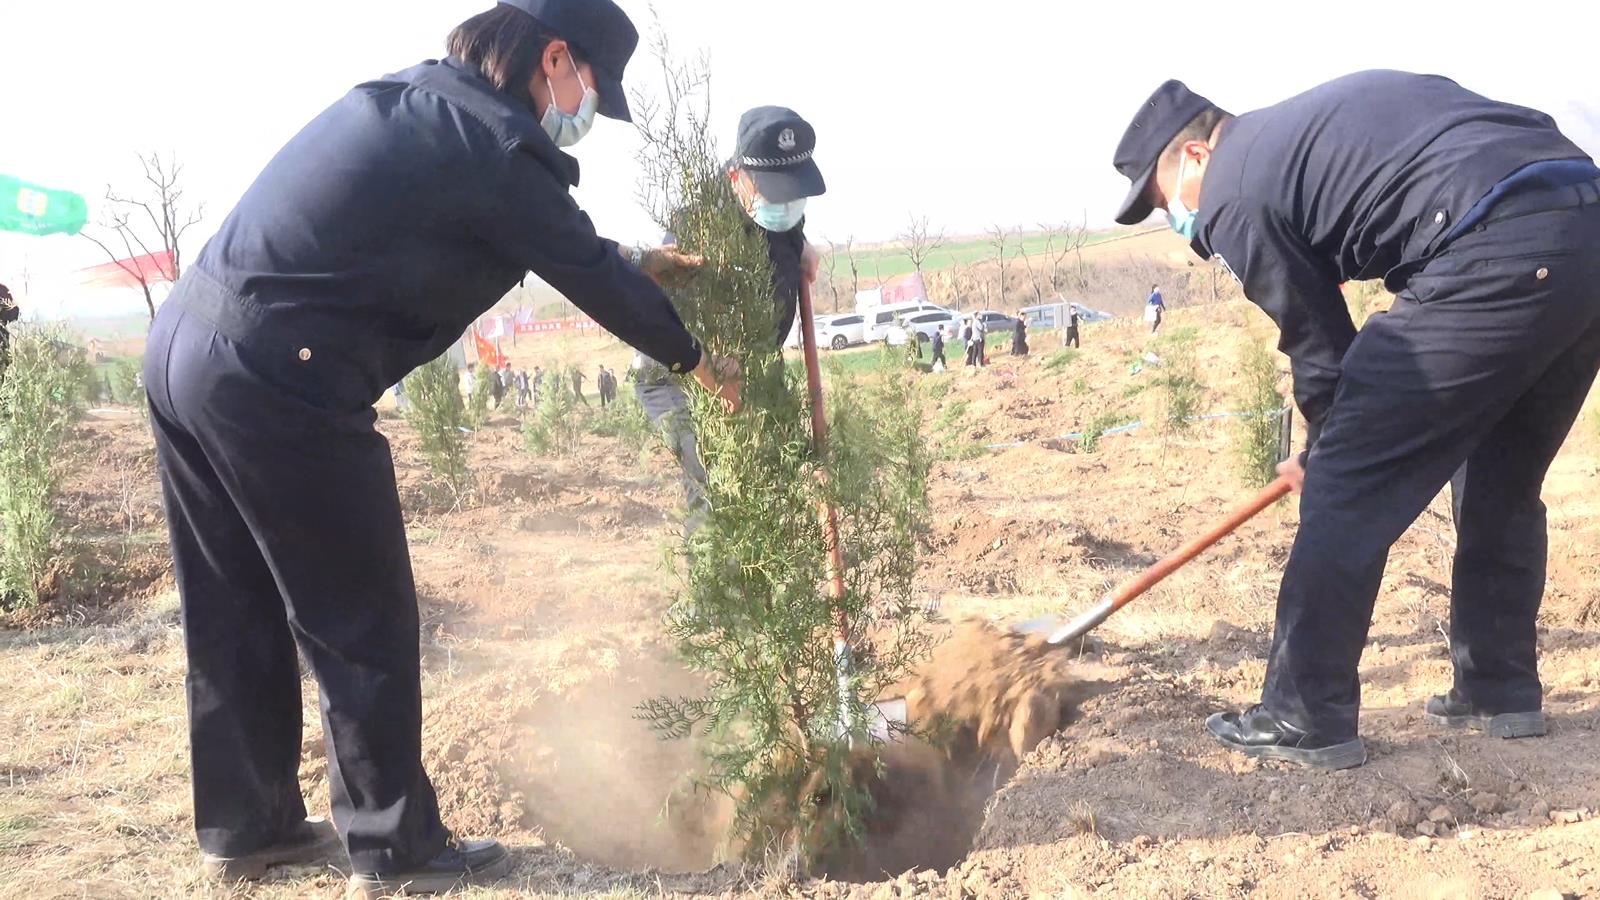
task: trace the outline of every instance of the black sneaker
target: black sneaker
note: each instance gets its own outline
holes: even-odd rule
[[[443,850],[427,863],[403,872],[370,874],[358,873],[351,876],[347,885],[346,900],[377,900],[403,892],[407,894],[441,893],[469,884],[481,884],[494,881],[506,874],[511,865],[511,859],[505,848],[495,840],[479,840],[459,841],[452,836]]]
[[[1343,769],[1362,765],[1366,760],[1365,746],[1359,737],[1345,741],[1328,741],[1308,734],[1271,714],[1258,704],[1240,713],[1220,713],[1210,716],[1205,723],[1207,730],[1226,747],[1252,757],[1282,760],[1306,766],[1325,769]]]
[[[229,883],[258,879],[264,876],[270,867],[284,865],[320,865],[334,860],[343,854],[339,837],[332,824],[322,817],[309,817],[292,829],[290,834],[280,841],[249,854],[233,857],[227,857],[206,853],[202,854],[202,874],[206,879]]]
[[[1425,705],[1425,720],[1432,724],[1458,728],[1464,727],[1485,732],[1491,736],[1509,739],[1546,735],[1546,723],[1541,710],[1492,714],[1475,709],[1453,689],[1449,694],[1431,697]]]

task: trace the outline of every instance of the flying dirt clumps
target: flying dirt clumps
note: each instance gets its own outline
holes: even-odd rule
[[[1036,636],[1024,636],[975,621],[959,623],[916,674],[896,687],[906,699],[908,721],[913,729],[925,733],[952,758],[985,760],[1013,770],[1024,755],[1060,728],[1070,716],[1075,700],[1067,653]]]

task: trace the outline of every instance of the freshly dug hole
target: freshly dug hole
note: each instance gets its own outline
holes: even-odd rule
[[[662,740],[634,715],[640,701],[664,692],[692,697],[703,687],[699,678],[659,652],[585,646],[562,658],[564,688],[549,691],[549,676],[511,675],[494,689],[444,699],[429,717],[428,732],[442,747],[429,761],[449,823],[468,832],[491,834],[532,827],[584,859],[624,871],[700,872],[739,854],[725,846],[734,803],[728,797],[692,786],[703,764],[693,741]],[[906,697],[911,727],[928,739],[904,738],[882,749],[882,777],[876,771],[872,752],[862,751],[852,761],[855,782],[869,787],[874,807],[865,818],[863,844],[842,849],[822,860],[819,873],[840,880],[870,881],[909,870],[957,865],[970,848],[989,798],[1014,774],[1020,758],[1065,723],[1080,698],[1069,675],[1066,651],[976,622],[957,625],[917,672],[889,693]],[[828,797],[817,797],[825,810],[815,827],[825,827]]]
[[[959,623],[914,675],[894,687],[886,696],[904,696],[909,727],[924,738],[905,738],[884,749],[882,779],[874,775],[870,754],[859,755],[858,782],[869,785],[874,807],[865,819],[865,842],[860,846],[843,850],[824,861],[823,872],[837,879],[870,881],[914,869],[946,869],[964,858],[981,826],[986,801],[1015,773],[1022,757],[1065,724],[1083,696],[1070,675],[1067,652],[1034,636],[1022,636],[975,621]]]

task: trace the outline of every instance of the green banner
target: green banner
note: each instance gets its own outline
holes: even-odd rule
[[[87,204],[81,195],[66,191],[50,189],[28,183],[8,175],[0,174],[0,230],[18,232],[32,235],[77,234],[87,221]]]

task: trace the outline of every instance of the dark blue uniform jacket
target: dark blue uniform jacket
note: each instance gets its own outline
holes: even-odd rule
[[[1280,347],[1291,359],[1296,399],[1314,440],[1332,402],[1344,355],[1356,333],[1339,287],[1343,281],[1383,278],[1389,291],[1403,291],[1410,276],[1443,249],[1454,228],[1500,182],[1533,162],[1588,158],[1544,113],[1478,96],[1445,78],[1392,71],[1367,71],[1334,80],[1274,106],[1241,115],[1223,127],[1202,188],[1194,249],[1204,257],[1218,256],[1242,282],[1246,296],[1275,319],[1282,332]]]
[[[601,237],[567,192],[579,177],[577,161],[556,148],[528,109],[494,90],[479,74],[455,60],[432,61],[357,87],[306,126],[270,162],[175,288],[173,300],[211,320],[220,332],[270,360],[267,371],[282,372],[281,360],[293,357],[303,364],[287,366],[293,389],[338,408],[370,403],[413,368],[443,352],[468,325],[532,270],[613,334],[681,372],[695,367],[701,352],[660,289]]]

